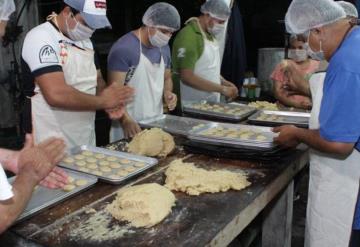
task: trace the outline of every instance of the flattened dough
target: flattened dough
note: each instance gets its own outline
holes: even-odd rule
[[[149,184],[143,184],[124,188],[118,191],[116,199],[111,204],[106,207],[106,210],[115,218],[120,221],[128,221],[132,226],[149,228],[161,222],[171,211],[171,209],[175,204],[176,199],[173,193],[165,187],[155,183],[151,183]]]
[[[65,163],[70,164],[75,162],[75,160],[74,159],[70,157],[66,157],[63,161]]]
[[[69,192],[75,189],[76,187],[76,186],[72,184],[68,184],[66,185],[62,188],[63,190],[64,191]]]
[[[128,146],[128,152],[140,155],[151,156],[166,157],[175,147],[175,143],[173,137],[169,134],[165,132],[158,128],[154,128],[142,131],[135,136]]]
[[[87,185],[88,181],[84,179],[78,179],[75,181],[75,185],[79,187]]]
[[[184,163],[179,159],[173,161],[165,173],[166,177],[165,186],[171,190],[180,191],[184,192],[190,195],[199,195],[207,192],[211,193],[224,192],[230,189],[239,190],[243,189],[251,184],[247,179],[247,178],[244,174],[225,170],[209,171],[201,168],[197,168],[193,163]]]

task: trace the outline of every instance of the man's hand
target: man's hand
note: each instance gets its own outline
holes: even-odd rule
[[[124,115],[126,107],[125,104],[122,104],[117,107],[112,109],[107,109],[105,110],[109,116],[110,119],[115,120],[120,119]]]
[[[133,119],[129,118],[124,118],[121,122],[121,123],[124,133],[125,138],[129,138],[134,137],[137,133],[141,132],[141,128],[140,127]]]
[[[128,86],[124,86],[119,84],[120,83],[112,83],[112,84],[103,90],[100,94],[100,96],[102,99],[103,104],[102,104],[104,109],[113,109],[118,107],[122,105],[126,105],[131,100],[134,93],[134,89]]]
[[[173,93],[170,91],[165,91],[164,94],[164,99],[167,106],[170,111],[173,111],[175,108],[177,104],[177,95]]]
[[[46,178],[41,181],[40,184],[41,185],[48,188],[52,189],[63,188],[67,183],[68,185],[68,175],[62,169],[58,167],[54,167],[53,169]]]
[[[294,148],[300,143],[298,139],[297,134],[298,128],[292,125],[285,125],[283,126],[274,128],[272,132],[279,133],[279,136],[274,138],[274,142],[286,147],[293,148]]]
[[[235,99],[238,95],[238,89],[234,86],[235,87],[231,86],[227,86],[223,85],[222,88],[221,94],[230,99]]]
[[[18,162],[19,175],[21,174],[25,174],[30,177],[35,184],[36,184],[43,180],[52,170],[58,162],[62,160],[64,156],[65,144],[63,140],[56,138],[49,138],[49,139],[41,143],[37,146],[33,146],[29,142],[26,147],[19,153]]]

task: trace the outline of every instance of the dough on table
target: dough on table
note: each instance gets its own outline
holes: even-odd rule
[[[100,171],[107,173],[112,171],[113,170],[109,167],[105,166],[101,167],[100,166]]]
[[[87,157],[86,162],[91,163],[96,163],[97,161],[97,159],[95,158],[88,158]]]
[[[75,189],[76,187],[76,186],[72,184],[68,184],[66,185],[62,188],[63,190],[64,191],[69,192]]]
[[[128,152],[140,155],[151,156],[166,157],[175,147],[175,143],[173,137],[169,134],[165,132],[158,128],[153,128],[148,130],[144,130],[136,135],[133,139],[128,145]]]
[[[126,221],[130,222],[130,225],[136,227],[142,227],[149,228],[159,223],[171,213],[171,209],[175,204],[176,199],[173,193],[165,187],[155,183],[151,183],[149,184],[145,184],[137,185],[121,189],[118,191],[116,199],[112,203],[106,207],[106,210],[115,218],[120,221]]]
[[[74,183],[76,186],[81,187],[79,186],[84,186],[88,184],[88,181],[84,179],[77,179]]]
[[[96,153],[95,158],[100,159],[102,159],[106,157],[104,154],[97,154]]]
[[[83,151],[81,154],[85,156],[92,156],[93,154],[93,152],[89,151]]]
[[[121,164],[115,162],[111,162],[113,163],[110,163],[110,167],[114,169],[117,169],[122,167]]]
[[[76,155],[73,157],[77,160],[81,160],[85,159],[85,156],[80,154]]]
[[[230,189],[239,190],[243,189],[251,184],[243,173],[233,172],[226,170],[209,171],[201,168],[197,168],[193,163],[183,163],[183,161],[179,159],[172,161],[165,173],[166,177],[165,186],[171,190],[180,191],[184,192],[190,195],[199,195],[203,193],[210,192],[208,193],[224,192]]]
[[[84,161],[77,161],[75,164],[80,167],[82,167],[86,166],[86,162]]]
[[[103,161],[105,160],[99,162],[100,167],[101,166],[107,166],[111,163],[108,161]]]
[[[70,157],[65,157],[67,158],[63,159],[63,162],[69,164],[73,163],[76,161],[74,159]]]

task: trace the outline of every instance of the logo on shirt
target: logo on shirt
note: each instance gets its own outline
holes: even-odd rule
[[[95,8],[106,9],[107,5],[106,7],[106,2],[98,1],[93,2],[95,3]]]
[[[187,48],[179,48],[178,51],[177,57],[180,58],[184,58],[185,57],[186,49]]]
[[[57,55],[54,49],[49,45],[44,45],[40,50],[39,54],[39,58],[41,63],[59,63]]]

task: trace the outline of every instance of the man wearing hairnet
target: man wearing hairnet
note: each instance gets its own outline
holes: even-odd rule
[[[135,89],[135,96],[132,102],[127,105],[126,112],[120,120],[113,120],[110,135],[110,140],[115,141],[124,138],[132,137],[141,130],[137,122],[144,119],[156,116],[163,113],[163,100],[170,111],[176,107],[177,97],[172,93],[173,85],[171,74],[171,62],[170,49],[168,43],[173,33],[180,28],[180,17],[178,12],[175,7],[167,3],[159,2],[149,7],[142,18],[143,26],[121,37],[112,47],[108,57],[108,68],[109,80],[122,84],[127,84]]]
[[[193,17],[188,20],[185,27],[179,32],[174,40],[172,54],[174,78],[175,85],[180,89],[181,101],[182,105],[187,102],[192,101],[206,100],[220,102],[220,96],[223,95],[231,99],[237,97],[239,91],[234,84],[222,78],[220,73],[221,61],[219,46],[215,36],[222,33],[225,27],[225,23],[228,19],[231,12],[229,6],[222,0],[209,0],[201,6],[202,15],[197,18]]]
[[[310,157],[310,177],[305,240],[305,246],[323,247],[334,246],[348,246],[350,238],[356,204],[359,190],[360,164],[360,74],[358,67],[360,63],[360,54],[356,51],[360,50],[360,31],[346,15],[345,11],[335,2],[331,0],[293,0],[287,12],[285,19],[288,32],[300,35],[307,39],[307,52],[313,58],[320,60],[326,59],[329,63],[322,89],[321,76],[317,81],[311,78],[310,83],[314,89],[313,83],[321,83],[316,90],[312,90],[314,105],[320,105],[319,109],[313,109],[308,129],[301,129],[294,126],[284,126],[273,129],[280,134],[274,141],[285,146],[294,147],[301,142],[311,146]]]

